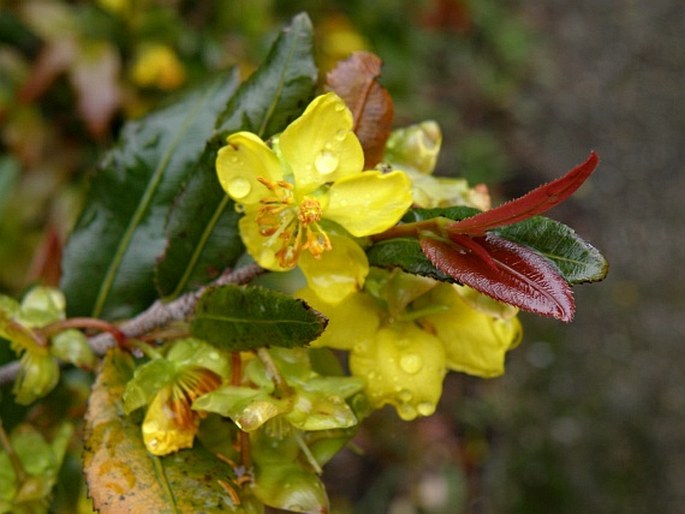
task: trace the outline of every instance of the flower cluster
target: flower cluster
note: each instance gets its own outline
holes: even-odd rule
[[[241,132],[229,136],[226,145],[219,152],[216,165],[220,183],[244,213],[239,230],[251,256],[264,268],[279,272],[299,267],[308,283],[297,295],[330,318],[329,328],[312,345],[348,350],[352,375],[364,381],[364,391],[374,409],[390,403],[404,420],[432,414],[441,395],[443,377],[449,369],[489,378],[503,373],[504,353],[520,341],[521,331],[516,309],[490,300],[471,289],[397,271],[370,270],[363,248],[364,237],[380,233],[395,225],[411,205],[426,208],[459,205],[489,209],[489,197],[485,189],[470,189],[464,180],[432,177],[442,138],[439,127],[432,121],[395,131],[387,142],[385,167],[394,171],[361,171],[364,160],[362,148],[353,131],[353,116],[338,95],[330,93],[318,97],[281,135],[266,143],[253,133]]]
[[[443,378],[448,369],[482,377],[493,377],[503,374],[505,353],[520,341],[521,331],[515,308],[496,303],[466,287],[442,283],[398,271],[388,272],[376,270],[368,279],[365,291],[351,295],[346,301],[336,305],[325,304],[309,289],[300,290],[299,295],[330,318],[330,326],[312,346],[324,346],[350,351],[350,372],[365,381],[365,392],[374,408],[387,404],[395,406],[400,417],[407,420],[432,414],[441,395]]]

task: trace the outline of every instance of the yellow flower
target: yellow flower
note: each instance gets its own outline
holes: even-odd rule
[[[442,382],[446,372],[445,363],[445,350],[440,340],[412,323],[398,322],[380,329],[373,340],[359,342],[353,349],[350,355],[350,368],[353,375],[365,378],[366,384],[365,391],[372,405],[378,407],[388,403],[394,406],[402,419],[411,420],[419,416],[428,416],[434,413],[442,392]]]
[[[363,237],[382,232],[396,224],[411,204],[411,183],[403,172],[363,171],[364,156],[362,148],[353,131],[352,114],[341,99],[332,92],[315,98],[302,115],[287,127],[271,148],[257,136],[249,132],[241,132],[229,135],[226,146],[219,150],[216,166],[220,183],[229,195],[241,206],[245,214],[240,223],[240,232],[250,254],[264,268],[275,271],[289,270],[298,264],[312,288],[327,301],[336,302],[360,288],[368,271],[368,262],[362,248],[348,236]]]
[[[402,419],[408,420],[432,414],[441,395],[443,378],[448,369],[486,378],[503,374],[505,353],[521,341],[521,327],[516,315],[516,309],[488,299],[468,288],[432,281],[395,270],[391,273],[379,271],[367,280],[364,292],[354,293],[336,305],[327,304],[306,288],[296,294],[329,318],[328,328],[311,346],[349,350],[350,369],[353,375],[365,381],[364,391],[374,408],[387,404],[393,405]]]
[[[156,87],[163,90],[173,90],[179,87],[185,80],[186,76],[184,68],[173,49],[163,44],[153,43],[155,44],[145,44],[140,47],[137,53],[131,72],[132,79],[135,84],[144,87]]]
[[[448,369],[486,378],[498,376],[504,373],[505,353],[521,341],[522,330],[519,320],[515,316],[497,317],[486,312],[472,307],[470,302],[459,292],[458,287],[448,284],[439,284],[422,299],[429,305],[443,305],[448,308],[441,312],[426,315],[420,319],[421,325],[427,330],[435,334],[444,344],[446,351],[446,364]]]
[[[154,397],[148,408],[142,426],[142,434],[145,445],[149,452],[156,455],[166,455],[180,449],[192,447],[194,438],[197,432],[202,414],[191,409],[193,402],[196,398],[217,388],[221,383],[221,377],[209,369],[197,367],[192,367],[183,371],[177,378],[175,382],[160,389]]]

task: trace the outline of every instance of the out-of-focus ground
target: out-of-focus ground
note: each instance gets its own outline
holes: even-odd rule
[[[524,88],[524,98],[531,106],[520,120],[519,136],[537,147],[544,175],[524,180],[551,179],[584,158],[589,149],[596,149],[603,162],[588,184],[567,204],[551,212],[552,217],[568,223],[605,253],[611,264],[609,276],[601,285],[575,287],[578,309],[575,321],[567,326],[526,316],[527,333],[524,344],[510,355],[507,376],[488,386],[501,420],[487,472],[488,481],[480,512],[555,513],[685,513],[685,228],[685,3],[673,0],[579,0],[574,2],[522,0],[524,16],[538,33],[530,83]]]

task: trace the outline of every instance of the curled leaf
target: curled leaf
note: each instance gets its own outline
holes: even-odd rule
[[[365,169],[370,169],[382,160],[386,142],[390,135],[391,125],[394,113],[392,100],[386,89],[378,83],[378,78],[381,74],[382,61],[373,53],[361,51],[354,53],[347,59],[339,63],[332,71],[327,74],[326,82],[329,90],[333,91],[343,99],[352,112],[354,121],[354,130],[363,147],[365,159]]]
[[[483,212],[449,225],[448,231],[452,234],[467,234],[473,236],[480,236],[489,230],[522,221],[546,211],[562,202],[577,190],[591,174],[595,169],[599,161],[595,152],[591,152],[587,160],[574,168],[562,177],[541,186],[520,197],[488,211]]]

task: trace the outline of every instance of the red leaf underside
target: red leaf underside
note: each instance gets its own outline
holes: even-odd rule
[[[473,236],[482,236],[487,231],[499,227],[519,222],[546,211],[562,202],[576,191],[592,173],[596,168],[599,160],[595,152],[591,152],[587,160],[574,168],[562,177],[541,186],[516,199],[510,201],[490,210],[464,219],[449,225],[447,229],[451,234],[465,234]]]
[[[455,241],[444,241],[426,237],[419,239],[423,252],[436,267],[462,284],[467,285],[492,298],[540,315],[551,317],[567,322],[572,320],[575,310],[575,305],[570,287],[554,266],[534,251],[526,247],[492,234],[488,234],[484,237],[470,238],[465,236],[457,237]],[[464,242],[462,238],[470,239],[468,246],[460,243]],[[473,245],[478,245],[482,249],[474,252]],[[489,258],[483,258],[483,251]]]

